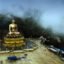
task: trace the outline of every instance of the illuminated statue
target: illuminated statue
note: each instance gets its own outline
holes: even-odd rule
[[[20,46],[25,45],[24,36],[18,31],[18,27],[16,23],[15,24],[15,20],[12,20],[12,22],[9,26],[9,30],[8,34],[4,37],[4,43],[5,41],[4,46],[9,47],[13,47],[11,48],[18,47],[22,47]]]
[[[12,20],[12,22],[9,26],[9,34],[20,34],[20,32],[18,32],[17,24],[15,24],[15,20]]]

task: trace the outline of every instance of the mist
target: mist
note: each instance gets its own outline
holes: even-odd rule
[[[29,12],[33,15],[32,16],[38,20],[37,23],[39,23],[42,27],[47,28],[51,28],[52,29],[54,33],[63,33],[64,35],[64,1],[62,0],[9,0],[11,1],[7,0],[4,2],[4,0],[0,0],[0,13],[2,14],[6,14],[7,15],[12,14],[19,17],[24,17],[26,12],[28,11]],[[29,13],[28,17],[30,15]]]

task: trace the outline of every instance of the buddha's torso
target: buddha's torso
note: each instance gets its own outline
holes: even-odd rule
[[[18,26],[15,24],[10,24],[9,26],[13,28]]]
[[[11,32],[16,32],[17,30],[17,25],[15,24],[10,24],[9,27]]]

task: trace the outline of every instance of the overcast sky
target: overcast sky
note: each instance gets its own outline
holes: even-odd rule
[[[38,10],[40,14],[40,24],[44,26],[45,27],[51,27],[55,32],[59,32],[64,33],[64,0],[0,0],[0,13],[11,13],[18,16],[23,16],[24,12],[31,9],[32,10]]]

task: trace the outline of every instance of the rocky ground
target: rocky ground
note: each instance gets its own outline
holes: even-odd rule
[[[38,49],[34,50],[36,51],[30,52],[24,52],[28,54],[27,58],[25,59],[19,60],[15,62],[9,62],[5,59],[7,59],[7,56],[11,55],[11,53],[7,54],[0,54],[0,60],[4,61],[3,62],[3,64],[64,64],[64,61],[61,61],[59,57],[53,53],[48,50],[44,45],[40,45],[40,40],[34,40],[37,45],[38,45]],[[14,55],[22,57],[24,53],[15,53],[17,54],[12,54]]]

